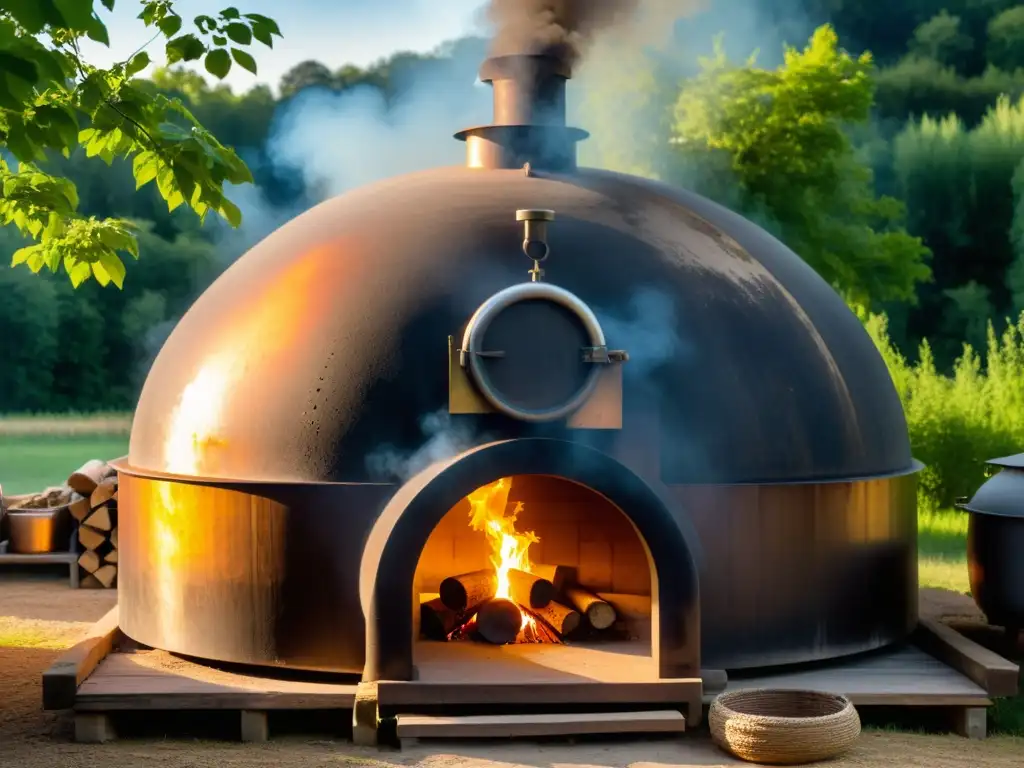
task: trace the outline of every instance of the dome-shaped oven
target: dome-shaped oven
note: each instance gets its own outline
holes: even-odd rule
[[[598,496],[570,492],[536,523],[559,565],[579,566],[596,590],[661,590],[663,669],[678,673],[701,664],[733,669],[831,658],[904,640],[916,621],[916,518],[912,459],[901,405],[880,354],[841,298],[791,251],[753,223],[691,192],[627,175],[576,168],[573,144],[586,134],[564,128],[564,72],[535,57],[511,57],[537,75],[523,80],[506,59],[487,62],[502,124],[466,130],[468,167],[437,169],[388,180],[325,202],[280,228],[227,270],[182,318],[153,364],[138,405],[120,489],[121,629],[142,643],[204,658],[361,672],[370,640],[374,668],[409,670],[409,637],[382,636],[387,610],[406,617],[414,565],[423,547],[440,547],[435,563],[458,562],[461,533],[428,534],[454,498],[470,495],[474,487],[435,488],[436,483],[489,483],[514,464],[523,475],[555,475]],[[619,504],[602,532],[586,512]],[[513,496],[539,486],[513,482]],[[553,101],[549,110],[537,109],[538,93]]]

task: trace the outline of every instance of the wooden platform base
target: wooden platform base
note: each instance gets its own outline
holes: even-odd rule
[[[724,673],[708,671],[706,685],[700,679],[662,680],[656,677],[652,660],[644,644],[490,646],[470,643],[418,643],[416,651],[417,680],[366,684],[280,679],[212,668],[159,651],[115,652],[119,636],[114,609],[88,638],[62,656],[44,675],[44,706],[48,709],[75,709],[77,738],[86,742],[112,739],[111,716],[136,710],[237,711],[240,737],[248,742],[268,739],[267,713],[283,710],[338,710],[338,722],[352,721],[355,742],[375,745],[382,720],[403,719],[407,739],[412,728],[432,729],[435,734],[467,728],[465,716],[479,715],[480,708],[526,730],[553,728],[558,721],[579,729],[594,721],[593,709],[630,723],[649,711],[674,711],[692,728],[700,723],[704,707],[719,691],[753,687],[808,688],[845,694],[858,706],[941,707],[953,714],[957,731],[968,737],[984,737],[986,708],[993,697],[1016,695],[1018,667],[947,628],[922,625],[914,644],[837,662],[828,666],[725,680]],[[550,708],[562,708],[566,720],[550,719]]]
[[[670,710],[659,711],[500,715],[451,717],[443,716],[399,715],[396,719],[396,733],[402,748],[407,748],[422,739],[509,738],[552,736],[571,736],[597,734],[680,734],[685,732],[686,721],[681,712]]]

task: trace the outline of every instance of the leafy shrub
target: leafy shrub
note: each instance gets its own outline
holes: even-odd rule
[[[958,497],[972,494],[985,478],[985,460],[1024,451],[1024,318],[1023,314],[998,337],[989,323],[986,348],[982,356],[966,343],[951,376],[937,370],[928,342],[921,344],[917,361],[909,361],[895,349],[889,337],[887,318],[883,315],[868,315],[865,324],[888,366],[905,410],[914,455],[927,466],[920,476],[919,507],[926,513],[949,508]]]

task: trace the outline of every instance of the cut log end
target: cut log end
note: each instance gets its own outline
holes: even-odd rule
[[[511,596],[515,602],[534,610],[547,606],[554,598],[556,591],[551,582],[535,574],[511,568],[508,573]]]
[[[608,603],[595,594],[579,587],[573,587],[565,590],[565,596],[576,610],[586,616],[587,620],[594,629],[603,630],[612,626],[616,620],[616,613],[614,608]]]
[[[81,525],[78,530],[78,538],[80,542],[86,550],[95,550],[100,548],[107,540],[107,536],[102,532],[85,525]]]
[[[90,574],[95,573],[102,565],[101,559],[98,553],[93,550],[88,550],[79,557],[78,563],[84,571]]]
[[[579,612],[569,607],[556,602],[552,602],[543,608],[533,610],[533,613],[553,628],[559,635],[564,636],[571,634],[578,629],[583,620]]]
[[[73,491],[70,504],[68,508],[71,515],[76,521],[81,522],[89,515],[92,509],[89,497],[77,493]]]
[[[108,588],[112,587],[117,575],[117,566],[112,564],[108,564],[102,566],[98,569],[92,575],[101,583],[104,588]]]
[[[107,478],[98,483],[90,495],[90,504],[94,509],[105,504],[113,499],[117,491],[117,481],[116,476]]]
[[[473,609],[493,597],[497,588],[497,575],[493,569],[486,569],[447,578],[441,582],[439,589],[440,598],[443,604],[451,610],[463,613],[471,613]]]
[[[512,601],[502,598],[495,598],[482,605],[476,615],[477,633],[486,641],[496,645],[502,645],[514,642],[519,634],[523,620],[522,614],[518,606]]]
[[[430,640],[445,640],[460,624],[460,614],[446,607],[439,597],[421,601],[420,625],[421,633]]]
[[[113,526],[113,521],[110,508],[105,504],[95,509],[84,521],[84,524],[94,529],[107,532],[112,530]]]
[[[609,628],[614,624],[617,618],[614,608],[609,604],[605,602],[595,602],[588,607],[586,614],[588,622],[597,630],[601,630]]]

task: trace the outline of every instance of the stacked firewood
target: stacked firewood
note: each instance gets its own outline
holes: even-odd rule
[[[496,597],[499,576],[494,569],[485,569],[447,578],[441,582],[439,594],[422,594],[420,614],[421,634],[430,640],[478,640],[499,645],[517,643],[561,643],[564,638],[607,630],[615,624],[617,616],[613,606],[593,592],[575,582],[575,569],[564,566],[534,565],[529,573],[513,569],[508,572],[510,597]]]
[[[102,461],[94,460],[88,462],[68,478],[67,484],[73,492],[69,508],[70,514],[79,523],[78,538],[82,551],[78,561],[82,572],[80,582],[82,588],[112,588],[116,586],[118,566],[117,491],[117,476],[115,470]]]

